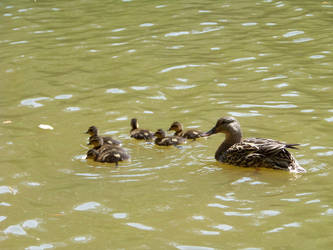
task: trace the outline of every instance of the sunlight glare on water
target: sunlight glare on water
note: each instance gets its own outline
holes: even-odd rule
[[[276,1],[272,0],[250,1],[141,1],[133,0],[111,1],[19,1],[5,0],[0,3],[1,34],[0,91],[0,142],[2,174],[0,178],[0,249],[50,249],[55,248],[120,249],[329,249],[333,247],[331,237],[333,212],[331,171],[333,150],[331,135],[333,118],[332,97],[332,30],[331,19],[333,3],[329,1]],[[301,175],[267,169],[240,168],[217,163],[214,158],[215,151],[225,137],[221,134],[188,142],[181,147],[162,147],[129,138],[130,118],[137,117],[141,127],[155,131],[160,128],[167,130],[173,121],[181,121],[186,129],[193,128],[208,132],[215,124],[217,119],[228,114],[239,119],[245,137],[262,137],[300,144],[300,149],[291,151],[308,173]],[[100,133],[119,139],[131,155],[131,160],[120,163],[118,167],[113,164],[99,163],[84,159],[88,148],[86,130],[91,125],[98,126]]]

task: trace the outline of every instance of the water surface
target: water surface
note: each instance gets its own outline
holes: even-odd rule
[[[0,145],[2,174],[0,178],[0,244],[3,249],[50,249],[54,248],[119,249],[328,249],[333,247],[331,236],[333,208],[331,171],[333,150],[331,137],[333,117],[332,94],[332,29],[331,20],[333,5],[332,1],[176,1],[44,1],[7,1],[0,2],[1,51],[0,70]],[[154,130],[161,128],[167,129],[173,121],[181,121],[186,128],[196,128],[206,131],[213,126],[218,118],[227,115],[234,116],[240,121],[245,137],[265,137],[301,144],[300,150],[292,152],[308,173],[297,176],[282,171],[247,169],[223,165],[215,162],[214,153],[224,135],[218,135],[188,143],[181,148],[163,148],[129,138],[129,122],[132,117],[137,117],[142,127]],[[121,140],[133,159],[118,166],[91,162],[83,159],[87,149],[85,132],[90,125],[97,125],[102,134],[111,135]]]

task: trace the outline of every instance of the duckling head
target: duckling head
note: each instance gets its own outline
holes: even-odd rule
[[[88,150],[87,154],[86,159],[94,159],[94,160],[98,157],[98,153],[99,154],[97,150],[93,149],[89,149],[91,150]]]
[[[183,127],[181,123],[176,121],[177,122],[173,122],[168,130],[169,131],[174,130],[172,131],[178,132],[183,130]]]
[[[133,130],[139,128],[138,120],[136,118],[132,118],[131,121],[131,123],[130,124]]]
[[[86,132],[86,134],[91,134],[89,135],[94,136],[98,134],[98,130],[96,126],[90,126]]]
[[[160,129],[158,129],[154,134],[155,137],[160,138],[160,139],[165,138],[166,134],[164,130]]]
[[[233,117],[223,117],[219,119],[218,119],[215,126],[210,130],[204,133],[202,136],[209,136],[213,134],[220,133],[224,133],[227,135],[234,135],[236,134],[241,136],[241,131],[239,122]]]
[[[99,136],[92,136],[89,140],[88,146],[89,145],[93,145],[95,147],[99,147],[103,145],[104,143],[103,138]]]

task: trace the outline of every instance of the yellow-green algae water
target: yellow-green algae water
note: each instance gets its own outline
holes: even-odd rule
[[[14,1],[5,0],[0,2],[0,150],[1,157],[0,196],[0,249],[7,249],[241,249],[329,249],[333,247],[332,231],[333,201],[332,191],[333,59],[332,1],[141,1],[137,0],[93,1],[78,0],[68,1]],[[303,175],[294,175],[283,171],[247,169],[215,163],[214,152],[223,139],[222,134],[188,143],[180,149],[174,147],[164,148],[129,138],[130,118],[137,117],[143,128],[154,130],[160,128],[167,129],[173,121],[181,121],[186,128],[196,128],[206,131],[213,126],[218,118],[226,115],[232,115],[240,121],[245,137],[263,137],[301,144],[300,149],[292,151],[298,161],[308,172]],[[132,156],[132,160],[118,165],[94,163],[85,159],[87,137],[84,133],[90,125],[96,125],[102,134],[107,134],[121,140]],[[41,124],[52,126],[53,130],[45,129]]]

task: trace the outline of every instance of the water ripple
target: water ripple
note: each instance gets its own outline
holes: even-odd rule
[[[212,227],[218,229],[222,231],[229,231],[233,229],[233,226],[226,224],[220,224]]]
[[[287,76],[283,75],[278,75],[276,76],[262,79],[262,81],[268,81],[272,80],[281,79],[287,78]]]
[[[38,246],[30,246],[24,249],[29,250],[38,250],[51,249],[55,247],[53,244],[49,243],[44,243],[46,244],[42,244]]]
[[[251,111],[248,113],[232,112],[228,112],[228,114],[232,115],[230,116],[241,117],[251,117],[258,116],[262,116],[262,114],[260,114],[256,111]]]
[[[18,190],[9,186],[0,186],[0,194],[4,194],[6,193],[13,194],[13,195],[17,194]]]
[[[3,231],[6,234],[23,235],[27,235],[27,232],[23,229],[21,225],[12,225],[8,227]]]
[[[75,207],[74,206],[74,210],[78,211],[82,211],[95,210],[101,206],[101,204],[97,202],[87,202],[82,204],[81,204]]]
[[[321,215],[326,215],[333,216],[333,209],[331,208],[330,208],[325,211],[326,212],[321,213]]]
[[[27,220],[23,222],[22,227],[25,228],[31,229],[35,229],[39,226],[40,222],[36,219],[30,219],[32,220]]]
[[[214,250],[215,248],[201,246],[189,245],[183,245],[173,244],[175,248],[176,248],[180,250]]]
[[[118,88],[110,88],[112,89],[108,89],[107,88],[106,93],[121,94],[125,93],[127,92],[123,90]]]
[[[52,100],[51,98],[47,97],[36,97],[38,98],[33,98],[25,99],[21,101],[21,105],[26,106],[32,106],[34,108],[41,107],[45,105],[40,103],[37,101],[48,100]]]
[[[176,69],[182,69],[190,67],[201,67],[205,65],[190,64],[186,64],[184,65],[173,66],[162,70],[161,69],[160,73],[164,73],[169,72]]]
[[[230,61],[231,62],[240,62],[252,60],[256,60],[256,57],[246,57],[242,58],[237,58]]]
[[[223,213],[227,216],[236,216],[247,217],[255,215],[252,213],[244,213],[232,211],[228,211],[230,212],[225,212]]]
[[[150,231],[154,231],[155,229],[153,227],[149,226],[139,223],[130,222],[125,224],[127,224],[127,225],[141,230]]]
[[[304,31],[291,31],[289,32],[288,32],[284,34],[283,33],[283,37],[290,37],[302,34],[304,34]]]
[[[94,237],[90,235],[86,235],[88,236],[78,236],[72,237],[72,241],[74,242],[81,243],[85,243],[89,242],[94,239]]]
[[[194,85],[177,85],[173,87],[171,87],[171,89],[180,90],[184,90],[196,87],[198,85],[192,84]]]
[[[312,38],[301,38],[297,39],[294,39],[293,42],[296,43],[301,43],[311,41],[315,39]]]
[[[211,203],[206,206],[211,207],[222,208],[225,209],[223,208],[228,208],[230,207],[222,204],[216,203]]]
[[[126,213],[113,213],[112,216],[116,219],[124,219],[128,217],[128,214]]]
[[[203,230],[198,231],[201,233],[199,234],[206,235],[218,235],[221,233],[217,231],[211,231]]]
[[[270,105],[266,105],[250,104],[242,104],[235,107],[242,108],[251,108],[255,107],[266,108],[275,108],[279,109],[281,108],[283,109],[296,108],[297,106],[293,104],[286,104]]]
[[[178,32],[171,32],[164,35],[166,37],[175,37],[185,35],[187,35],[191,33],[187,31],[180,31]]]

